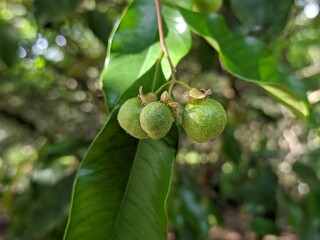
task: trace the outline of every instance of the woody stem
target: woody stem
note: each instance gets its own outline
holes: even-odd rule
[[[156,12],[157,13],[158,27],[160,43],[162,49],[164,53],[168,60],[170,66],[172,78],[174,81],[176,78],[176,69],[175,69],[171,60],[170,55],[167,48],[165,41],[165,37],[164,37],[162,20],[161,13],[160,0],[155,0]]]

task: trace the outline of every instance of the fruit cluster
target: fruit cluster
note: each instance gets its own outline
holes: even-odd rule
[[[138,97],[128,99],[120,108],[117,118],[120,125],[125,131],[134,137],[139,139],[150,138],[157,140],[165,136],[169,131],[175,119],[180,120],[181,118],[183,128],[189,137],[196,142],[202,143],[213,139],[222,133],[227,123],[227,116],[225,111],[220,103],[207,97],[211,94],[211,90],[207,90],[191,88],[190,89],[186,98],[186,102],[187,102],[181,117],[175,110],[179,107],[179,103],[175,102],[166,91],[162,92],[160,101],[157,101],[156,93],[143,94],[141,86]]]

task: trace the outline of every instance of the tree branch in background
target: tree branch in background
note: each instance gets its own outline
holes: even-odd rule
[[[32,131],[40,133],[41,135],[45,135],[47,137],[40,129],[38,129],[35,123],[30,121],[15,113],[9,111],[5,109],[0,109],[0,115],[2,115],[6,118],[14,120],[15,122]]]

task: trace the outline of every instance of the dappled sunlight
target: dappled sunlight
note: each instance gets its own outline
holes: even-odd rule
[[[139,240],[158,240],[168,235],[169,240],[193,240],[197,239],[222,240],[284,240],[313,239],[318,236],[320,191],[320,137],[319,133],[320,111],[320,55],[319,0],[222,1],[205,0],[185,1],[161,1],[164,39],[175,69],[169,69],[167,56],[160,49],[159,36],[153,0],[61,1],[57,4],[53,1],[9,0],[0,3],[0,239],[62,239],[65,232],[72,231],[66,240],[111,238],[125,240],[133,236]],[[121,103],[130,98],[138,100],[139,109],[146,106],[137,98],[140,85],[146,92],[157,90],[157,101],[161,98],[161,91],[168,91],[177,107],[171,129],[166,136],[158,140],[134,138],[119,126],[118,113]],[[227,113],[227,124],[221,135],[204,143],[196,143],[186,134],[181,117],[185,112],[188,93],[192,88],[209,90],[213,93],[208,97],[220,103]],[[141,128],[141,119],[138,111],[137,126]],[[170,79],[179,80],[181,85],[174,85],[179,81],[165,82]],[[215,9],[208,9],[211,3],[216,3]]]
[[[184,33],[187,29],[187,25],[183,18],[180,16],[178,17],[177,17],[174,19],[176,23],[175,28],[176,26],[177,31],[180,33]]]
[[[306,6],[305,4],[304,11],[304,12],[307,18],[312,19],[316,17],[317,17],[317,16],[319,12],[319,3],[316,1],[310,1]]]

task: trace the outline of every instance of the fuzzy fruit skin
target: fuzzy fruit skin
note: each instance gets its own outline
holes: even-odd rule
[[[170,108],[163,103],[159,102],[152,102],[145,106],[141,112],[140,117],[141,128],[147,133],[150,138],[157,140],[165,136],[169,131],[171,127],[174,120],[174,118],[171,112]]]
[[[223,3],[223,1],[221,0],[195,0],[193,1],[194,9],[199,12],[210,13],[218,11],[221,7]]]
[[[136,97],[135,98],[131,98],[124,102],[124,103],[120,108],[117,117],[119,123],[122,128],[128,133],[132,136],[139,139],[143,139],[148,137],[147,133],[141,129],[140,124],[140,114],[144,106],[142,104],[140,99]]]
[[[183,113],[182,120],[182,125],[185,131],[190,138],[196,142],[202,143],[209,141],[218,136],[222,133],[226,125],[227,121],[227,117],[226,113],[224,109],[220,103],[212,99],[206,98],[206,99],[194,101],[187,104]]]

